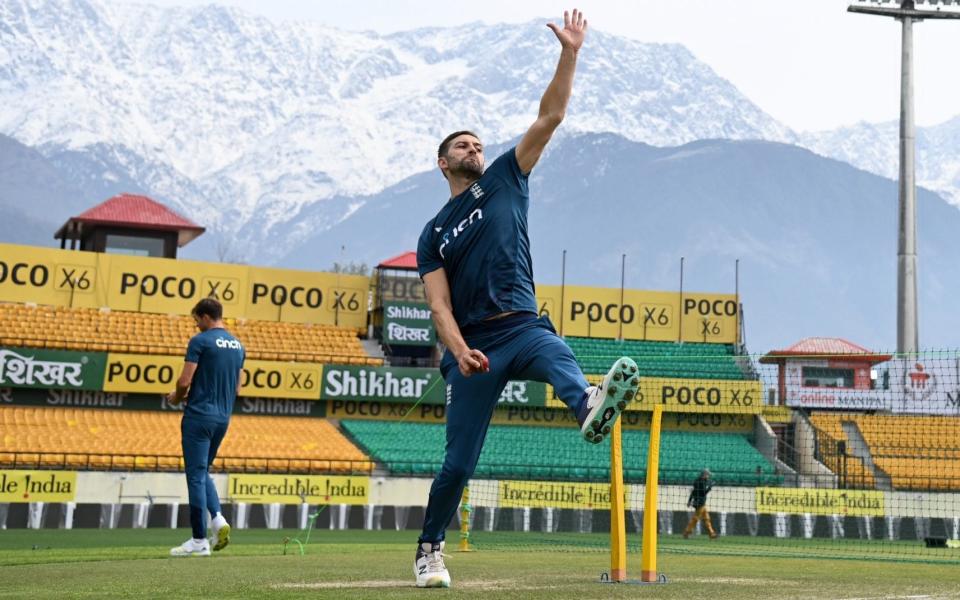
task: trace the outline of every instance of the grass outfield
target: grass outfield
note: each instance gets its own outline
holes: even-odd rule
[[[765,549],[774,551],[778,544],[755,543],[751,548],[744,539],[690,540],[664,539],[658,569],[668,577],[667,585],[615,585],[598,583],[600,573],[609,569],[609,557],[602,552],[561,545],[519,545],[531,534],[478,534],[479,550],[468,554],[451,552],[447,562],[455,586],[449,590],[417,590],[413,585],[412,566],[415,532],[314,531],[304,557],[288,545],[293,554],[282,555],[283,536],[298,536],[299,532],[259,530],[235,531],[232,546],[210,558],[173,559],[165,557],[169,548],[190,536],[188,530],[0,530],[0,598],[314,598],[419,598],[426,594],[451,598],[655,598],[659,599],[826,598],[850,599],[899,598],[960,598],[960,569],[957,564],[769,557],[761,556]],[[631,577],[639,576],[639,556],[632,553],[628,567]]]

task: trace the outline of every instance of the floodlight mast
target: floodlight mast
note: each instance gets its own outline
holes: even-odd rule
[[[892,17],[902,22],[901,62],[901,86],[899,172],[899,226],[898,249],[897,324],[897,353],[915,354],[919,349],[918,324],[915,159],[915,135],[913,81],[913,23],[927,19],[960,19],[960,12],[952,10],[940,10],[939,3],[949,8],[955,0],[894,0],[894,7],[880,6],[878,0],[858,0],[858,4],[853,4],[848,7],[849,12]],[[936,6],[936,10],[917,9],[916,4],[927,4]],[[882,4],[889,4],[891,0],[882,0]]]

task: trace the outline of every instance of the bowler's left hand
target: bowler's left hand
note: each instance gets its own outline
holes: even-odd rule
[[[588,24],[582,12],[575,8],[570,15],[569,11],[564,11],[564,25],[562,29],[555,23],[547,23],[547,25],[555,34],[563,47],[577,52],[583,44]]]

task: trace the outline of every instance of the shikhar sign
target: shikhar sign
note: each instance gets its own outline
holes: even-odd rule
[[[383,337],[385,342],[391,345],[405,345],[430,346],[436,343],[436,338],[431,311],[425,303],[400,302],[384,304]]]

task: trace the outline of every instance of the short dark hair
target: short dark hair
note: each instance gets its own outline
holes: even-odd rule
[[[438,158],[446,156],[451,142],[461,135],[470,135],[480,140],[479,136],[473,132],[468,130],[461,130],[450,134],[442,141],[438,148]]]
[[[205,315],[209,316],[213,321],[222,320],[223,308],[221,303],[213,297],[208,297],[200,300],[192,309],[191,314],[197,317],[201,317]]]

